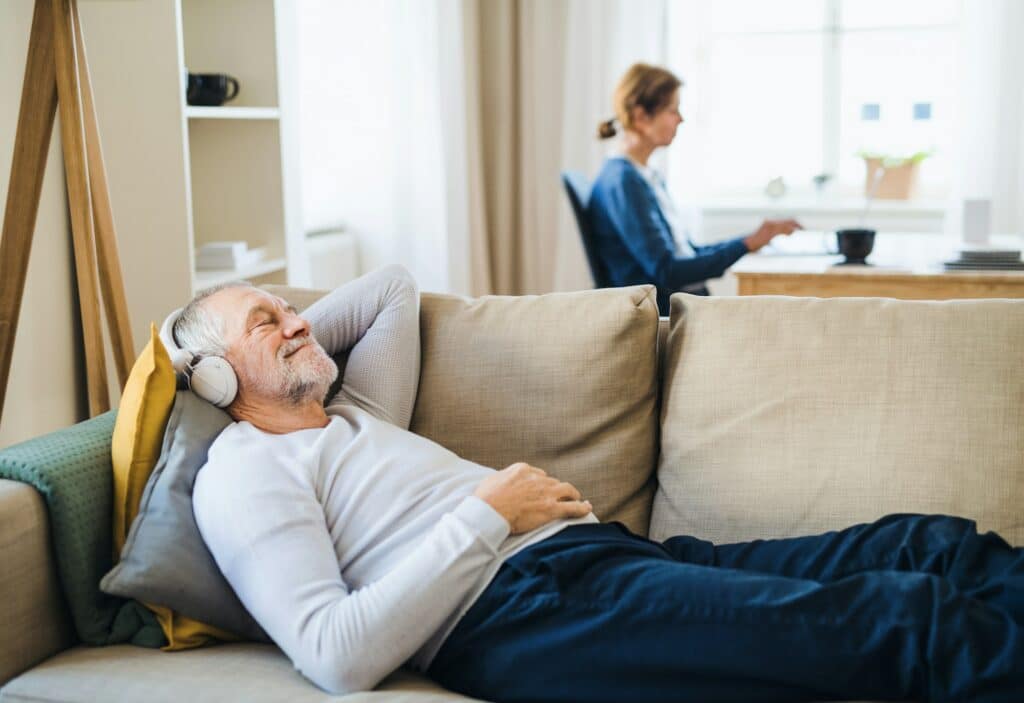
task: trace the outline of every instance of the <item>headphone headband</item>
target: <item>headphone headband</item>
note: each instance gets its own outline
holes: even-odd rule
[[[183,308],[178,308],[171,313],[165,320],[161,327],[159,335],[171,359],[173,367],[178,373],[186,373],[186,369],[194,359],[194,355],[178,346],[173,334],[173,327],[183,311]]]
[[[220,356],[212,356],[199,358],[191,352],[180,347],[174,337],[173,328],[184,309],[179,307],[167,317],[161,327],[160,337],[168,353],[175,371],[185,376],[189,387],[196,395],[218,407],[228,407],[237,395],[237,377],[229,362]]]

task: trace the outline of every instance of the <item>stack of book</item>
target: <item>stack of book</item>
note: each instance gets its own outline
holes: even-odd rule
[[[224,241],[222,242],[210,242],[201,246],[196,254],[196,270],[240,270],[259,262],[265,257],[266,252],[265,248],[259,248],[249,249],[247,241]]]
[[[949,270],[1024,270],[1024,263],[1021,259],[1021,251],[1017,249],[1000,248],[980,245],[961,248],[957,251],[959,257],[955,260],[944,262],[944,269]]]

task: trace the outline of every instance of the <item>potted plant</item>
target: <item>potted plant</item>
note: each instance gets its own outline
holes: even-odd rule
[[[931,151],[920,151],[907,155],[897,155],[862,150],[856,154],[864,159],[866,167],[865,194],[868,198],[889,199],[909,199],[915,193],[919,164],[931,155]]]

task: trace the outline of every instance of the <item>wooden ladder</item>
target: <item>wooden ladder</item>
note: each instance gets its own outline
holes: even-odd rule
[[[134,352],[91,85],[76,0],[36,0],[34,11],[2,231],[0,235],[0,418],[3,410],[26,275],[55,113],[60,108],[62,142],[86,369],[89,415],[93,416],[110,409],[99,303],[101,289],[119,383],[123,389],[134,358]]]

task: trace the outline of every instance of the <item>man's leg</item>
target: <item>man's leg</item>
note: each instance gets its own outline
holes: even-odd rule
[[[931,574],[885,571],[855,574],[829,582],[678,562],[659,545],[629,536],[609,524],[572,527],[510,559],[442,647],[428,672],[443,684],[468,694],[496,701],[694,701],[705,703],[871,699],[970,700],[979,703],[1017,703],[1024,698],[1024,632],[1002,609],[959,594],[945,579]]]
[[[1024,625],[1024,549],[1012,547],[994,532],[978,534],[974,521],[951,516],[902,514],[887,516],[877,521],[819,535],[718,545],[689,536],[674,537],[664,542],[664,547],[678,560],[688,563],[746,570],[825,582],[833,581],[865,571],[888,570],[927,573],[942,577],[963,594],[986,601],[1003,608]]]

